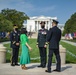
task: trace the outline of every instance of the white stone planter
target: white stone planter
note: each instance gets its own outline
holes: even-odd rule
[[[6,61],[6,47],[3,46],[3,44],[0,44],[0,63],[5,63]]]
[[[66,60],[66,48],[64,48],[61,44],[59,47],[60,51],[61,63],[61,64],[65,64]]]

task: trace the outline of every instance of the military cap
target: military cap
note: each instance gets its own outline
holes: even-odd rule
[[[51,21],[57,24],[60,23],[56,20],[53,20]]]
[[[17,25],[13,25],[13,28],[18,28],[18,26]]]

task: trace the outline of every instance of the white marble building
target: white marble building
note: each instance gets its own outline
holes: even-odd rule
[[[29,21],[28,19],[27,22],[27,31],[30,32],[28,31],[35,32],[36,32],[41,28],[40,23],[41,21],[45,21],[46,25],[45,23],[45,28],[50,29],[48,28],[52,27],[52,19],[58,20],[57,19],[57,17],[51,17],[39,16],[40,17],[36,16],[38,17],[30,17]]]
[[[61,29],[61,30],[63,34],[64,28],[64,24],[58,24],[58,28]]]

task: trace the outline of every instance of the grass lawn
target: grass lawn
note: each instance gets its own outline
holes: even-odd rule
[[[36,46],[36,39],[29,39],[29,44],[32,48],[32,51],[29,51],[30,55],[31,58],[35,58],[39,57],[39,51],[37,47]],[[11,54],[7,52],[6,57],[6,61],[9,62],[10,60]],[[10,48],[10,44],[5,44],[4,46],[8,48],[6,49],[12,52],[12,49]],[[34,59],[36,60],[32,59],[31,62],[39,62],[41,60],[38,59]],[[20,46],[19,54],[20,56],[21,51],[21,47]]]
[[[76,46],[71,45],[61,41],[60,43],[63,47],[67,48],[65,49],[67,50],[74,54],[75,56],[76,54]],[[66,53],[66,63],[76,63],[76,58],[72,56],[68,53]]]
[[[39,51],[38,48],[36,47],[36,39],[29,39],[29,43],[32,48],[32,51],[29,51],[30,55],[31,58],[36,58],[39,57]],[[71,52],[76,55],[76,47],[71,45],[63,42],[62,41],[60,42],[61,45],[66,48],[66,50],[69,50]],[[76,63],[76,58],[73,57],[70,55],[68,53],[66,54],[66,63]],[[10,62],[10,57],[11,57],[11,54],[10,53],[7,53],[7,55],[6,55],[6,60],[7,60],[7,62]],[[34,60],[34,59],[31,59],[31,62],[40,62],[40,59],[36,59]],[[7,50],[10,50],[11,51],[10,44],[5,44],[6,47],[7,47]],[[21,52],[21,47],[20,47],[19,56]],[[53,57],[53,63],[55,61],[54,58],[55,56]],[[48,51],[48,50],[47,50]],[[48,52],[47,52],[48,53]],[[47,54],[48,55],[48,54]]]

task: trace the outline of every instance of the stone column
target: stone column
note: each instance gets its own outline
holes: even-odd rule
[[[35,21],[35,33],[37,30],[37,21]]]
[[[39,29],[41,29],[41,23],[40,25],[41,21],[39,21]]]
[[[36,29],[36,20],[35,23],[35,27],[34,32]]]
[[[40,23],[39,25],[40,21],[38,21],[38,29],[39,31],[39,27]]]
[[[51,20],[49,20],[48,23],[48,29],[52,28],[51,27]]]
[[[60,51],[61,63],[62,65],[66,63],[66,50],[61,44],[59,47]]]
[[[47,22],[46,26],[47,24],[47,30],[48,28],[48,20]]]
[[[6,61],[6,47],[3,46],[3,44],[0,44],[0,63],[5,63]]]
[[[36,28],[38,32],[38,20],[37,22],[37,28]]]
[[[49,23],[50,21],[50,28],[52,28],[52,19],[50,19]]]

